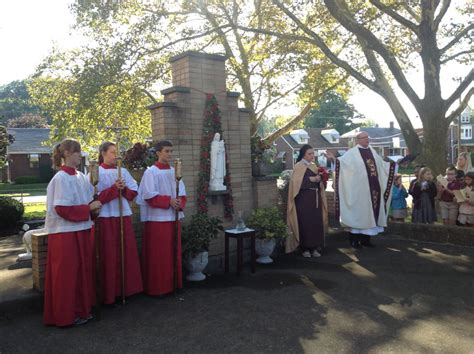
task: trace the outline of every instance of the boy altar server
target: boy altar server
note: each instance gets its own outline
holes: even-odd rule
[[[176,196],[176,187],[175,170],[170,165],[172,157],[172,144],[168,141],[159,141],[155,147],[158,158],[155,164],[146,170],[140,184],[137,201],[141,209],[141,220],[145,223],[144,227],[142,251],[142,268],[144,292],[149,295],[164,295],[174,291],[174,265],[176,256],[177,274],[177,287],[182,289],[181,244],[181,226],[178,225],[177,246],[176,255],[174,247],[176,210],[180,211],[178,223],[184,216],[183,212],[186,202],[186,193],[184,184],[181,179],[179,183],[179,197]]]

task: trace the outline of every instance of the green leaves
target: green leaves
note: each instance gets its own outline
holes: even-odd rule
[[[287,226],[282,217],[281,213],[276,206],[271,208],[258,208],[253,210],[251,215],[247,221],[247,226],[256,230],[256,236],[263,239],[278,238],[282,238],[286,237],[287,233]]]
[[[182,239],[183,254],[192,256],[197,254],[200,252],[209,250],[210,242],[217,237],[219,231],[223,230],[222,225],[222,221],[216,217],[211,217],[204,213],[198,213],[191,216],[191,221],[183,226]]]

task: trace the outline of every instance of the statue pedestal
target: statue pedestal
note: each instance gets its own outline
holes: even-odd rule
[[[212,204],[216,204],[218,197],[219,196],[228,195],[229,193],[230,192],[226,189],[227,190],[217,191],[208,191],[207,195],[209,196],[207,197],[211,197],[211,200]]]

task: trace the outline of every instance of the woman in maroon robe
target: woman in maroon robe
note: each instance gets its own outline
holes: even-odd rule
[[[320,257],[320,252],[324,246],[324,237],[327,226],[327,205],[324,191],[328,178],[328,173],[321,167],[317,167],[314,161],[314,149],[309,145],[304,145],[301,149],[294,170],[290,184],[288,206],[288,223],[290,227],[290,235],[287,240],[287,252],[292,252],[299,246],[303,252],[303,257]]]

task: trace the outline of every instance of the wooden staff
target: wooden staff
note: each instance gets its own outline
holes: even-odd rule
[[[94,223],[95,250],[96,270],[96,319],[100,321],[101,319],[101,306],[102,296],[101,273],[100,248],[100,225],[98,215]],[[94,201],[97,196],[97,185],[99,181],[99,167],[97,161],[90,161],[89,166],[89,170],[90,182],[94,187]]]
[[[118,201],[119,205],[119,212],[120,234],[120,242],[121,264],[121,292],[122,304],[125,304],[125,253],[124,236],[124,232],[123,209],[122,191],[120,188],[119,193]],[[118,155],[117,160],[117,165],[118,179],[121,180],[122,178],[121,168],[122,164],[122,158],[120,154],[120,136],[122,131],[129,129],[126,127],[120,127],[110,127],[107,129],[113,130],[116,134],[116,150]]]
[[[179,225],[179,209],[175,209],[175,221],[174,244],[174,255],[173,259],[174,273],[173,279],[174,281],[174,292],[176,296],[178,285],[178,247]],[[175,169],[176,191],[176,199],[179,200],[179,184],[182,177],[182,172],[181,159],[177,158],[175,161]]]
[[[122,190],[123,189],[119,189],[119,195],[118,199],[119,207],[119,211],[120,233],[120,240],[121,262],[121,288],[122,304],[125,304],[125,256],[124,233],[123,209]],[[122,162],[122,157],[117,157],[117,163],[118,179],[121,180],[122,178],[121,170]],[[118,142],[117,145],[118,148]]]

